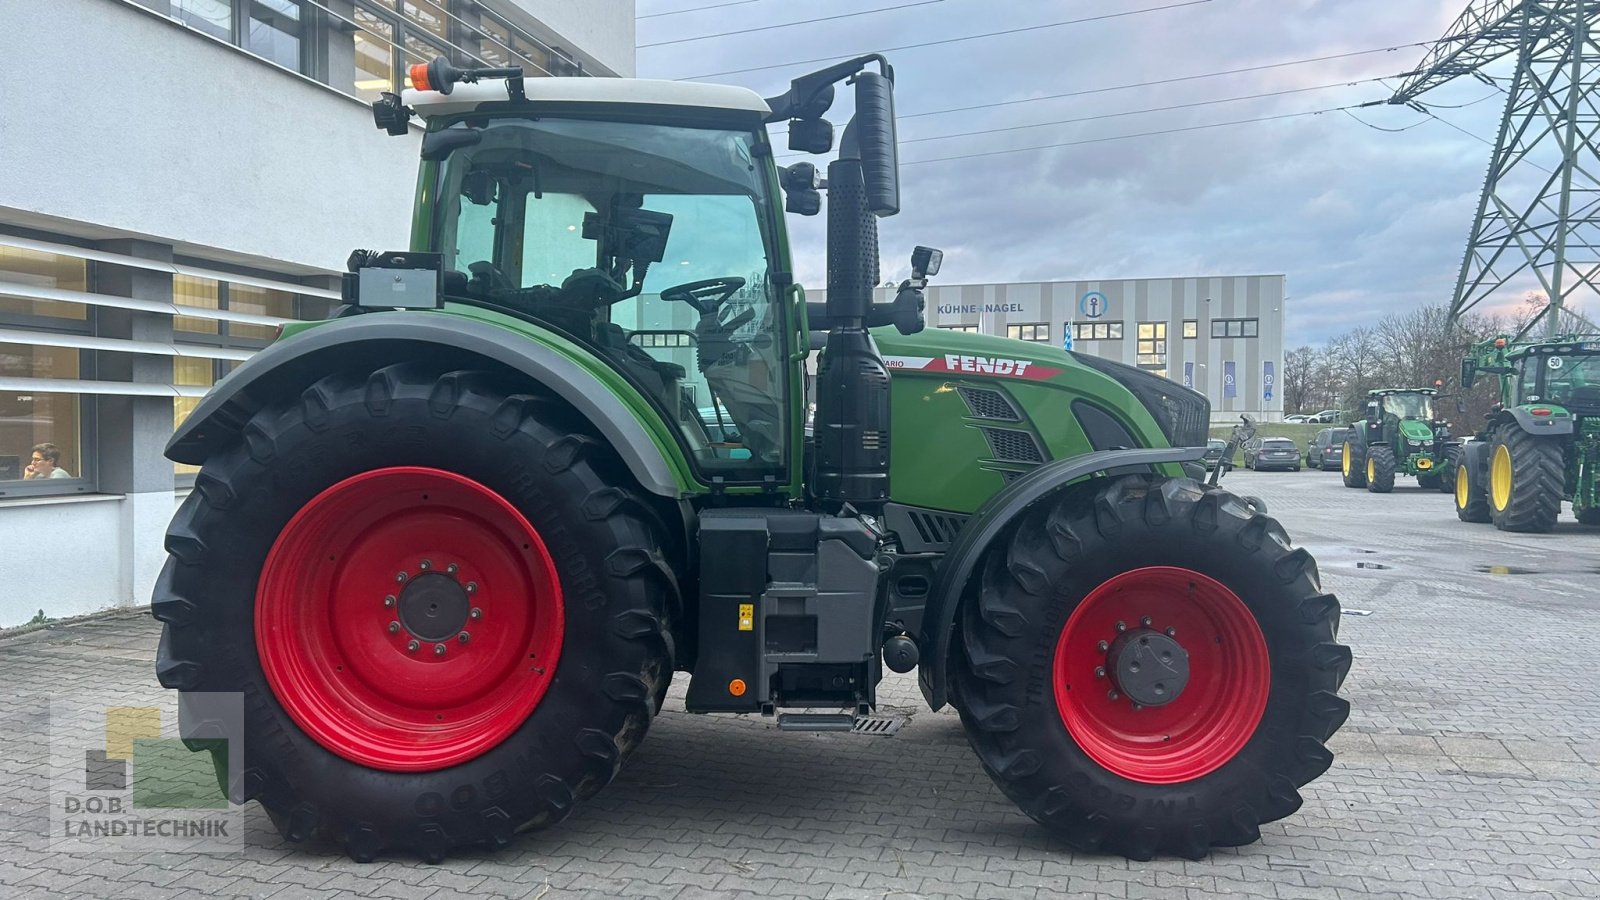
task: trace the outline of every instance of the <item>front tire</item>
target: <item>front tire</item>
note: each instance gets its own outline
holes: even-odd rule
[[[152,611],[165,624],[156,666],[162,685],[185,692],[238,692],[244,696],[242,800],[258,799],[286,838],[331,840],[359,861],[397,850],[436,861],[463,847],[507,845],[516,832],[556,823],[610,781],[643,737],[673,663],[667,620],[677,601],[675,577],[659,549],[666,540],[610,449],[580,431],[568,412],[531,395],[507,393],[482,373],[432,371],[405,363],[362,375],[324,377],[296,399],[257,412],[234,445],[207,461],[167,533],[169,559],[157,582]]]
[[[1144,860],[1165,852],[1199,859],[1213,846],[1236,846],[1258,840],[1260,824],[1292,814],[1302,803],[1297,789],[1325,771],[1333,758],[1324,743],[1345,720],[1350,706],[1336,694],[1351,664],[1350,650],[1335,641],[1340,606],[1333,596],[1321,593],[1315,563],[1304,550],[1293,549],[1279,524],[1230,494],[1183,479],[1151,481],[1129,477],[1062,495],[1028,514],[985,560],[980,582],[962,604],[959,660],[952,676],[964,701],[960,713],[971,744],[998,786],[1029,815],[1080,849],[1109,851]],[[1138,659],[1161,666],[1156,655],[1177,643],[1191,673],[1167,703],[1156,682],[1133,683]],[[1115,686],[1152,701],[1138,709]]]
[[[1495,432],[1490,450],[1488,488],[1490,510],[1494,524],[1502,531],[1542,533],[1552,530],[1558,518],[1565,485],[1564,469],[1561,448],[1556,441],[1530,434],[1512,422],[1502,426]]]
[[[1387,446],[1372,446],[1367,449],[1365,476],[1367,491],[1374,493],[1390,493],[1394,488],[1396,461],[1392,449]]]
[[[1364,444],[1360,444],[1346,440],[1342,456],[1342,476],[1343,484],[1348,488],[1363,488],[1367,486],[1366,473],[1366,448]]]
[[[1458,519],[1464,522],[1481,524],[1491,522],[1492,518],[1485,483],[1486,467],[1484,461],[1483,444],[1476,443],[1461,448],[1456,457],[1456,465],[1453,489],[1453,495]]]

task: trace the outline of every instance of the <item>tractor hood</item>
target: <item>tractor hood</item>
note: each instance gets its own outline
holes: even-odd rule
[[[1432,442],[1434,433],[1428,424],[1419,420],[1406,419],[1401,421],[1400,426],[1401,433],[1407,440],[1421,443]]]

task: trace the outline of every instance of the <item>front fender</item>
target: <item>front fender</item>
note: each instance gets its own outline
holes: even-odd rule
[[[931,709],[939,710],[948,702],[946,669],[956,610],[983,556],[999,536],[1028,509],[1080,480],[1095,473],[1131,470],[1142,471],[1156,465],[1195,461],[1204,455],[1205,447],[1098,451],[1048,463],[1015,480],[991,498],[968,519],[941,565],[923,617],[919,677],[920,688]]]
[[[1502,410],[1496,417],[1496,425],[1513,422],[1527,433],[1540,436],[1556,436],[1573,434],[1574,428],[1574,418],[1564,408],[1551,404],[1535,404],[1538,408],[1551,410],[1552,415],[1536,416],[1531,413],[1532,406],[1517,406]]]
[[[351,317],[320,324],[275,343],[245,361],[212,389],[169,441],[164,455],[178,462],[199,465],[237,439],[251,416],[274,400],[297,394],[317,379],[335,371],[366,367],[372,370],[398,362],[422,359],[465,368],[489,362],[528,377],[577,409],[610,444],[645,490],[664,497],[679,498],[688,490],[687,465],[680,454],[671,454],[615,389],[599,381],[595,373],[553,347],[515,331],[479,319],[429,312],[394,312]]]

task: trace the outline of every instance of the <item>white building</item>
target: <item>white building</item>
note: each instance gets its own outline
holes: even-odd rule
[[[0,627],[145,602],[164,558],[161,533],[194,475],[160,455],[171,430],[216,379],[269,340],[277,323],[322,316],[337,298],[337,276],[352,248],[406,248],[417,165],[417,137],[393,139],[375,130],[367,103],[403,79],[406,66],[444,54],[460,65],[522,65],[527,75],[633,75],[634,2],[625,0],[12,0],[0,3],[0,53],[23,77],[7,91],[0,120],[0,542]],[[24,478],[39,444],[54,445],[63,477]]]
[[[932,326],[1063,345],[1066,334],[1072,334],[1072,349],[1146,369],[1204,392],[1211,402],[1213,423],[1230,423],[1246,412],[1263,421],[1282,420],[1282,398],[1275,381],[1282,369],[1285,279],[1283,275],[1237,276],[930,286],[927,292],[927,319]]]

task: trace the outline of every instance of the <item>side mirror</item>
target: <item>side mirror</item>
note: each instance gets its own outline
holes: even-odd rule
[[[1464,359],[1461,365],[1461,381],[1462,389],[1466,390],[1471,388],[1475,379],[1477,368],[1475,360],[1469,359]]]
[[[1370,421],[1376,421],[1379,417],[1379,405],[1375,400],[1366,404],[1366,418]]]
[[[834,133],[833,123],[821,118],[795,119],[789,122],[788,143],[789,149],[814,154],[828,153],[833,147]]]
[[[856,140],[863,173],[867,207],[879,217],[891,216],[899,212],[899,188],[897,143],[892,80],[888,75],[870,71],[861,71],[854,76],[856,109],[851,126]]]
[[[1467,411],[1467,405],[1466,400],[1458,397],[1455,404],[1458,414],[1465,414]]]
[[[927,278],[937,275],[942,263],[943,254],[941,250],[920,245],[915,247],[912,256],[912,269],[914,278]]]

